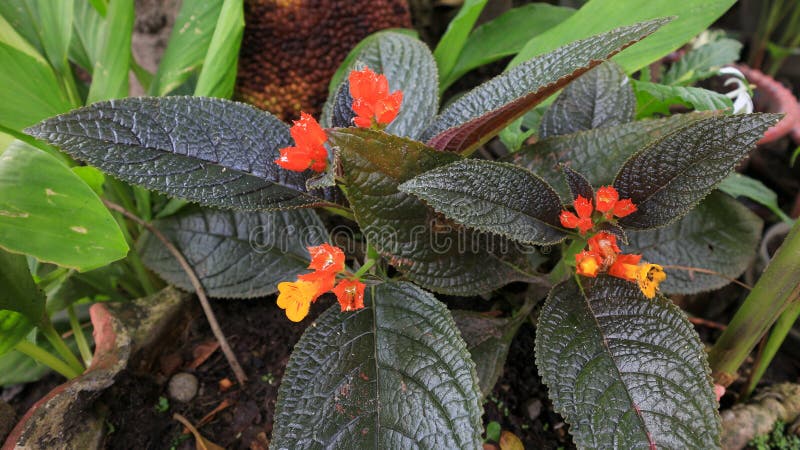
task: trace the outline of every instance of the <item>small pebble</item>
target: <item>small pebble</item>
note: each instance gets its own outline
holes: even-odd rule
[[[534,421],[538,418],[541,413],[543,405],[541,400],[537,399],[532,399],[527,402],[526,407],[526,411],[530,420]]]
[[[196,396],[198,389],[198,380],[194,375],[187,373],[179,373],[174,375],[169,382],[168,389],[169,396],[178,401],[183,402],[189,402]]]

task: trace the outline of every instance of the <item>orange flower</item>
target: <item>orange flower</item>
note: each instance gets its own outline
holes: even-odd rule
[[[328,153],[324,145],[327,139],[325,132],[316,120],[308,114],[302,112],[299,120],[293,122],[290,132],[295,142],[295,146],[281,148],[279,158],[275,160],[276,164],[287,170],[300,172],[310,169],[316,172],[321,172],[325,170],[328,160]]]
[[[659,284],[667,278],[662,266],[655,264],[649,264],[645,263],[638,266],[637,281],[641,291],[648,298],[653,298],[657,292]]]
[[[317,291],[312,299],[312,303],[316,301],[319,296],[333,289],[336,279],[336,273],[327,271],[315,271],[308,274],[298,275],[298,280],[310,282],[317,284]]]
[[[345,266],[345,253],[339,248],[326,243],[319,246],[308,247],[308,250],[311,256],[311,262],[308,267],[310,269],[335,273],[341,272]]]
[[[562,211],[559,216],[561,224],[566,228],[577,228],[582,236],[584,234],[594,226],[591,218],[593,210],[591,199],[590,200],[578,195],[573,204],[573,205],[578,215],[568,211]]]
[[[601,268],[601,258],[596,254],[590,251],[583,251],[575,255],[576,261],[576,270],[579,275],[590,277],[596,277]]]
[[[376,125],[380,127],[391,123],[399,112],[403,97],[402,91],[396,91],[390,94],[387,78],[382,74],[378,74],[366,67],[361,71],[351,71],[348,77],[350,93],[353,99],[352,108],[357,117],[353,119],[356,126],[366,128]]]
[[[621,218],[629,215],[638,210],[637,208],[631,199],[624,199],[617,202],[614,206],[613,213],[615,217]]]
[[[619,254],[614,262],[610,267],[608,271],[609,275],[631,281],[637,281],[638,265],[641,259],[641,255],[635,254]]]
[[[299,280],[294,282],[283,282],[278,284],[279,295],[277,299],[277,305],[282,309],[286,310],[286,314],[289,319],[294,322],[298,322],[305,318],[309,312],[311,301],[318,296],[318,284],[312,282]]]
[[[606,267],[613,263],[617,256],[621,251],[616,242],[616,236],[607,232],[599,232],[591,238],[588,241],[589,250],[594,253],[600,256]]]
[[[364,308],[364,298],[365,284],[357,280],[350,280],[346,279],[339,282],[339,283],[333,290],[333,292],[336,296],[341,308],[341,311],[350,311]]]
[[[610,186],[605,186],[598,189],[595,195],[596,201],[596,209],[601,212],[606,213],[614,208],[615,203],[619,200],[619,195],[616,189]]]

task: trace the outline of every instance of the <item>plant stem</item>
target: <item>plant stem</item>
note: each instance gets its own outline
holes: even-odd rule
[[[727,387],[736,379],[736,372],[757,343],[787,308],[794,307],[800,296],[800,220],[792,228],[781,246],[777,251],[766,269],[743,303],[726,329],[709,353],[709,362],[715,382]]]
[[[60,359],[42,348],[24,339],[15,345],[14,349],[30,357],[39,363],[43,364],[69,379],[75,378],[81,374],[81,371],[77,371]]]
[[[64,361],[68,365],[78,374],[82,373],[85,369],[85,368],[69,348],[55,329],[50,321],[49,317],[45,315],[43,319],[39,324],[39,329],[47,339],[59,355]]]
[[[75,311],[74,307],[71,303],[67,308],[67,312],[69,317],[69,321],[74,334],[75,340],[84,363],[87,367],[91,364],[92,354],[89,345]]]
[[[587,243],[586,239],[582,238],[574,238],[568,247],[564,250],[561,258],[557,264],[549,274],[549,279],[552,284],[556,284],[567,278],[570,266],[574,266],[575,256],[586,247]]]
[[[343,207],[326,206],[328,207],[323,207],[323,209],[334,214],[341,216],[350,220],[355,221],[354,215],[352,211]]]
[[[224,354],[240,385],[244,385],[247,381],[247,377],[238,361],[221,329],[203,288],[194,270],[179,250],[160,231],[131,212],[121,206],[104,199],[103,202],[108,208],[121,213],[126,217],[144,227],[154,235],[176,259],[187,275],[196,292],[213,334],[219,343]]]
[[[766,342],[758,364],[754,368],[745,392],[745,398],[750,396],[777,352],[800,315],[800,303],[794,303],[783,312],[773,328]]]
[[[359,278],[365,274],[369,269],[373,267],[377,260],[373,259],[367,259],[364,264],[360,267],[358,271],[353,274],[353,278]]]

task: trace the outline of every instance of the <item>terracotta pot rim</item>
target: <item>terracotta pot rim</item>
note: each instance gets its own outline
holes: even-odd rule
[[[797,99],[790,90],[772,77],[756,69],[743,65],[734,66],[743,73],[749,82],[755,84],[759,92],[776,100],[779,112],[785,113],[784,118],[780,120],[777,124],[766,131],[764,137],[757,142],[759,145],[773,142],[791,133],[794,141],[800,143],[800,104]]]

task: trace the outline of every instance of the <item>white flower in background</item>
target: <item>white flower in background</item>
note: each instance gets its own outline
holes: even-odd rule
[[[718,75],[732,75],[733,77],[728,79],[724,82],[724,86],[735,85],[735,89],[725,94],[725,95],[733,100],[733,114],[744,113],[753,113],[754,107],[750,90],[746,78],[742,72],[735,68],[731,67],[724,67],[718,71]]]

